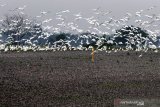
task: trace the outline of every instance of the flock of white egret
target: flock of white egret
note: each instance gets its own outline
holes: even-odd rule
[[[152,12],[158,7],[156,6],[152,7],[147,8],[149,9],[140,10],[134,13],[128,13],[130,12],[125,13],[123,17],[120,18],[114,17],[111,10],[104,10],[100,7],[93,9],[90,10],[92,14],[92,16],[86,17],[82,12],[76,13],[71,12],[73,11],[67,10],[59,11],[52,16],[53,13],[50,11],[40,11],[39,14],[32,18],[26,17],[25,18],[25,24],[28,25],[33,22],[32,19],[37,21],[36,22],[37,26],[42,26],[43,32],[43,34],[39,27],[38,29],[37,27],[36,34],[41,33],[41,35],[36,36],[35,34],[30,36],[29,38],[22,38],[25,42],[26,43],[31,45],[25,45],[21,46],[21,45],[16,46],[11,44],[12,45],[8,46],[6,40],[8,40],[8,38],[4,38],[2,34],[6,29],[8,30],[13,29],[15,28],[11,28],[17,26],[18,22],[20,21],[12,19],[13,25],[10,25],[10,28],[0,28],[0,50],[8,51],[9,50],[25,50],[23,51],[32,50],[54,50],[52,51],[61,50],[86,50],[91,48],[86,48],[82,46],[85,44],[91,44],[91,42],[95,42],[97,40],[96,44],[97,46],[103,43],[104,41],[102,36],[105,35],[111,35],[115,34],[117,29],[121,29],[126,28],[123,26],[133,25],[137,27],[139,27],[145,30],[149,35],[149,41],[147,38],[148,47],[154,49],[156,49],[156,53],[160,45],[160,14],[156,14]],[[17,14],[17,13],[24,16],[28,16],[25,13],[26,5],[24,5],[11,10],[8,10],[13,14]],[[55,35],[62,34],[70,34],[70,36],[65,36],[68,38],[64,39],[66,40],[60,39],[52,44],[50,44],[49,39],[55,40]],[[37,44],[42,41],[45,45],[43,46],[37,45]],[[0,4],[0,8],[2,8],[6,6],[8,4]],[[0,20],[1,25],[6,19],[5,18],[1,19]],[[13,35],[21,35],[22,31],[20,31]],[[107,43],[113,43],[112,39],[107,41]],[[25,26],[26,29],[30,29],[30,26]],[[129,31],[131,36],[133,31]],[[122,45],[122,42],[118,43]],[[114,50],[115,53],[118,50]],[[141,40],[140,42],[136,41],[140,44]]]

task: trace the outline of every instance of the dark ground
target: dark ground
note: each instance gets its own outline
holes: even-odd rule
[[[156,53],[152,52],[144,53],[142,57],[138,57],[142,52],[124,52],[112,53],[108,54],[104,52],[96,53],[95,58],[95,63],[91,63],[91,59],[90,52],[82,51],[69,51],[67,52],[42,52],[10,53],[0,53],[0,107],[62,107],[113,107],[113,102],[115,98],[160,98],[160,53]]]

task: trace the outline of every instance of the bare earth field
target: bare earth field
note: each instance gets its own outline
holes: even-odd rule
[[[160,52],[158,53],[151,52],[143,53],[142,57],[138,56],[143,52],[122,52],[112,53],[100,52],[95,54],[95,61],[93,64],[91,61],[91,52],[87,51],[68,51],[64,52],[28,52],[18,53],[14,52],[10,53],[0,53],[0,107],[65,107],[113,107],[114,99],[119,98],[160,98]]]

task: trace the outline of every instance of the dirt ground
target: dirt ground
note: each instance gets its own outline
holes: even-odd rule
[[[91,52],[87,51],[68,51],[64,52],[26,52],[18,53],[14,52],[6,53],[0,53],[0,107],[66,107],[113,107],[114,99],[121,98],[160,98],[160,53],[149,52],[145,53],[139,52],[119,52],[115,53],[113,52],[109,54],[105,52],[99,52],[95,54],[95,61],[93,64],[91,61]],[[142,58],[138,56],[142,54]]]

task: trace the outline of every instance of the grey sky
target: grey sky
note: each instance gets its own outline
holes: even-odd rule
[[[127,12],[131,12],[129,13],[135,14],[136,11],[145,10],[153,6],[157,6],[155,9],[145,14],[160,14],[160,0],[0,0],[0,3],[1,5],[6,4],[5,6],[0,6],[0,18],[1,20],[5,13],[6,14],[13,12],[9,10],[13,10],[18,7],[24,7],[22,6],[26,5],[24,12],[26,14],[32,18],[39,15],[41,11],[49,11],[50,13],[46,16],[41,18],[40,20],[44,20],[47,18],[51,18],[55,19],[56,13],[64,10],[70,10],[70,15],[66,14],[67,18],[71,21],[73,16],[72,15],[80,12],[85,17],[89,17],[93,16],[93,14],[92,9],[100,7],[102,10],[109,11],[109,10],[112,11],[111,16],[107,16],[109,17],[113,17],[116,19],[123,17],[126,13]],[[81,25],[81,29],[83,26],[82,22],[80,22],[82,26]],[[54,23],[58,23],[56,20]]]
[[[155,6],[160,6],[160,1],[158,0],[0,0],[0,4],[7,4],[6,6],[2,7],[0,7],[0,15],[2,15],[8,13],[8,10],[13,9],[17,7],[22,7],[23,5],[27,5],[26,12],[27,14],[32,16],[40,14],[39,13],[39,12],[44,10],[46,11],[50,11],[53,13],[55,13],[62,10],[68,9],[73,12],[79,12],[79,11],[88,13],[87,12],[94,8],[101,7],[104,9],[111,10],[113,11],[114,15],[119,15],[123,14],[127,11],[132,12],[142,9],[145,9],[152,6],[157,5]]]

